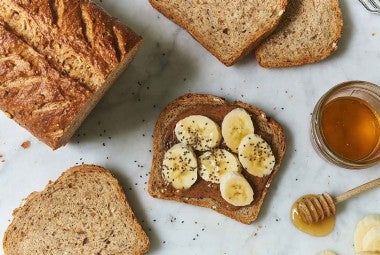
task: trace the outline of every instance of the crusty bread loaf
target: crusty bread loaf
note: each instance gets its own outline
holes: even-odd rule
[[[61,74],[49,65],[43,56],[35,51],[15,35],[9,31],[5,24],[0,21],[0,108],[22,126],[26,128],[38,138],[54,148],[66,141],[63,141],[65,134],[71,133],[76,129],[73,125],[78,119],[78,115],[84,116],[84,108],[94,93],[85,86],[85,85]]]
[[[228,66],[232,65],[247,54],[263,39],[273,31],[277,25],[285,9],[288,0],[275,0],[269,1],[253,0],[217,1],[203,0],[199,1],[165,0],[149,0],[152,6],[186,30],[208,50],[223,63]]]
[[[231,104],[227,102],[223,99],[212,95],[191,94],[187,94],[170,103],[161,113],[156,124],[154,132],[153,150],[153,157],[148,191],[154,197],[164,199],[177,201],[204,207],[210,208],[229,217],[246,224],[252,223],[257,217],[266,194],[274,177],[279,170],[286,149],[284,133],[281,127],[276,121],[269,117],[261,110],[248,104],[238,101]],[[254,191],[254,201],[250,205],[236,208],[229,208],[219,201],[209,197],[208,194],[213,190],[209,189],[202,191],[197,190],[200,186],[196,184],[204,181],[198,179],[196,183],[190,188],[184,197],[179,191],[167,195],[165,192],[169,184],[163,179],[162,172],[162,164],[165,152],[171,146],[178,142],[173,136],[175,124],[181,119],[191,115],[203,115],[208,117],[220,125],[225,115],[233,109],[238,108],[243,108],[250,114],[253,121],[256,133],[269,143],[276,159],[274,169],[270,175],[262,178],[252,176],[248,179]],[[247,177],[248,173],[242,173]]]
[[[276,31],[265,40],[256,50],[256,57],[260,65],[264,67],[285,67],[294,66],[317,62],[326,58],[334,52],[337,48],[338,42],[341,37],[343,22],[338,0],[295,0],[289,2],[285,13],[281,22]]]
[[[141,38],[130,29],[108,15],[99,7],[87,0],[72,1],[68,0],[34,0],[30,1],[16,0],[1,0],[0,5],[0,20],[5,28],[7,36],[0,38],[0,44],[4,51],[0,56],[0,73],[11,72],[5,79],[0,82],[0,107],[37,137],[55,149],[65,144],[114,81],[133,58],[142,42]],[[73,88],[70,92],[75,97],[85,97],[80,104],[63,95],[68,93],[68,86],[60,86],[60,79],[64,79],[82,88],[88,94],[82,95]],[[46,73],[40,70],[33,76],[31,69],[35,68],[35,61],[42,63],[50,71]],[[77,109],[74,113],[62,106],[62,101]],[[52,94],[53,89],[58,96],[46,99],[45,95]],[[20,97],[16,99],[3,96],[11,93]],[[60,108],[61,118],[57,112],[49,113],[53,104],[54,111]],[[50,76],[55,68],[56,77],[53,83]],[[45,111],[44,115],[39,118],[35,113]],[[36,101],[40,102],[34,106],[28,104]],[[50,80],[48,87],[43,80]],[[19,82],[20,86],[10,86],[15,83]],[[31,122],[27,116],[31,117],[35,120]],[[43,127],[36,126],[39,122]],[[22,48],[16,48],[23,43]],[[45,105],[45,99],[50,103]],[[25,82],[29,86],[22,86]],[[26,50],[28,54],[22,51]]]
[[[118,254],[145,254],[149,248],[149,239],[137,221],[127,201],[124,193],[118,182],[109,171],[101,167],[93,165],[83,165],[71,168],[65,172],[54,182],[50,182],[43,191],[31,193],[22,206],[13,212],[13,221],[7,229],[4,236],[3,245],[5,255],[37,255],[54,254],[58,255],[99,254],[109,255]]]

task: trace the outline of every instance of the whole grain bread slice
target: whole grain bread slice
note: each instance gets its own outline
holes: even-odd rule
[[[185,29],[209,51],[225,65],[231,66],[257,46],[259,42],[271,33],[278,24],[287,4],[287,0],[273,0],[269,1],[253,0],[220,1],[206,0],[192,0],[188,1],[178,0],[149,0],[152,6],[179,25]]]
[[[83,254],[137,254],[145,254],[149,248],[149,240],[133,213],[122,189],[118,182],[109,171],[101,167],[93,165],[82,165],[71,168],[65,172],[54,182],[50,182],[43,191],[31,193],[22,206],[14,210],[12,222],[5,232],[3,246],[5,255],[68,254],[72,255]]]
[[[289,2],[283,18],[275,32],[266,39],[256,50],[256,57],[258,62],[261,66],[270,68],[295,66],[317,62],[326,58],[332,54],[337,48],[338,42],[342,34],[343,20],[338,0],[295,0]]]
[[[198,206],[209,208],[236,220],[246,224],[252,223],[257,217],[264,199],[272,181],[279,169],[284,156],[286,147],[285,140],[285,136],[282,128],[275,120],[269,117],[261,110],[251,105],[238,101],[233,103],[229,103],[222,98],[211,95],[193,94],[186,94],[170,103],[161,113],[155,126],[153,144],[153,157],[148,190],[151,196],[162,199],[178,201]],[[188,116],[198,114],[206,116],[210,118],[220,125],[225,115],[231,110],[239,107],[244,109],[251,115],[255,128],[255,132],[268,142],[271,147],[276,159],[274,169],[270,175],[262,178],[254,177],[243,171],[243,173],[250,183],[254,191],[254,200],[249,206],[234,208],[223,202],[223,199],[217,199],[210,194],[219,195],[219,190],[214,190],[210,188],[203,189],[206,185],[201,186],[203,181],[200,177],[193,186],[185,192],[167,192],[170,186],[162,177],[162,162],[166,151],[174,144],[178,143],[173,133],[175,125],[179,120]]]

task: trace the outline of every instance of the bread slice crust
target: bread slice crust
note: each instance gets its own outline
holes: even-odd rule
[[[19,208],[14,210],[12,223],[8,226],[3,239],[4,255],[29,254],[96,254],[98,248],[100,254],[133,254],[137,255],[146,253],[149,249],[149,240],[129,205],[125,194],[117,179],[113,177],[110,171],[102,167],[94,165],[83,165],[69,168],[54,182],[50,182],[43,191],[31,193]],[[99,203],[106,203],[109,202],[106,214],[115,217],[110,224],[118,224],[122,221],[122,225],[103,226],[99,221],[101,217],[99,212],[95,210]],[[120,205],[110,204],[114,201],[103,201],[101,192],[107,192],[112,191],[111,197]],[[80,181],[88,181],[83,185],[92,185],[86,190],[85,197],[75,200],[76,195],[82,195]],[[91,225],[101,225],[103,233],[95,233],[89,232],[95,228]],[[119,228],[123,228],[131,236],[117,236]],[[49,209],[44,215],[37,211],[42,210],[41,205],[48,205]],[[61,249],[57,250],[52,249],[56,242],[60,243]],[[102,247],[96,246],[93,240],[101,241]],[[61,211],[55,211],[59,206],[67,206]],[[69,238],[64,238],[61,233],[70,233]],[[87,201],[94,197],[98,197],[100,201]],[[120,221],[115,221],[116,215],[120,217]],[[41,229],[35,226],[39,221]],[[61,200],[60,194],[67,195]],[[33,229],[32,233],[28,232],[28,228]],[[70,242],[72,246],[64,246]],[[78,204],[71,203],[74,199]],[[89,218],[83,217],[84,214]]]
[[[338,0],[325,1],[323,0],[296,0],[289,3],[282,20],[276,30],[256,48],[255,53],[257,61],[262,67],[271,68],[276,68],[297,66],[314,63],[324,60],[337,50],[338,43],[343,33],[343,19]],[[322,29],[321,33],[317,33],[313,30],[318,30],[318,27]],[[315,6],[311,11],[308,5]]]
[[[229,104],[225,99],[211,95],[195,94],[187,94],[180,97],[167,105],[160,115],[157,122],[154,130],[153,147],[153,155],[150,178],[148,185],[148,191],[151,196],[157,198],[176,201],[212,209],[222,214],[245,224],[251,224],[257,217],[267,192],[274,177],[278,172],[286,150],[285,135],[283,130],[280,125],[273,119],[269,117],[261,110],[251,105],[238,101]],[[208,189],[203,190],[205,186],[199,183],[204,182],[200,177],[195,184],[187,191],[183,192],[167,192],[172,190],[171,185],[166,182],[162,176],[162,163],[166,150],[176,143],[173,132],[175,124],[181,119],[187,116],[197,114],[203,115],[209,117],[220,125],[225,115],[231,110],[239,107],[244,109],[251,115],[255,128],[255,132],[263,137],[270,145],[274,153],[276,160],[274,169],[270,175],[262,178],[254,177],[243,171],[243,173],[250,183],[255,193],[253,203],[244,207],[234,207],[213,195],[207,194],[219,194],[217,190]]]
[[[288,0],[281,0],[271,1],[274,6],[260,6],[267,4],[260,1],[255,1],[255,3],[248,3],[244,0],[228,1],[189,1],[167,0],[149,0],[152,6],[168,18],[190,33],[197,41],[226,66],[230,66],[236,63],[255,48],[261,41],[271,34],[278,24],[287,4]],[[202,26],[198,23],[202,22]]]

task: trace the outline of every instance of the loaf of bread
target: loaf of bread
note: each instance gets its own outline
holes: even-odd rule
[[[269,1],[251,0],[219,1],[210,1],[206,0],[196,1],[170,0],[149,0],[152,6],[186,30],[208,50],[224,64],[228,66],[232,65],[247,54],[258,45],[258,43],[272,32],[277,25],[286,7],[287,0],[273,0]]]
[[[341,39],[343,22],[338,0],[295,0],[289,2],[286,11],[280,24],[274,33],[267,38],[256,50],[256,57],[258,62],[261,66],[270,68],[295,66],[317,62],[326,58],[332,54],[337,48],[340,37]]]
[[[171,102],[161,113],[155,126],[153,142],[153,156],[148,191],[152,196],[157,198],[176,201],[209,208],[243,223],[248,224],[252,223],[257,217],[267,192],[273,179],[280,168],[286,148],[284,132],[280,125],[273,119],[269,117],[261,110],[251,105],[238,101],[231,104],[221,98],[211,95],[191,94],[187,94]],[[208,187],[208,183],[203,180],[198,178],[194,185],[187,190],[179,192],[168,192],[168,183],[163,177],[163,161],[165,152],[173,145],[179,143],[173,135],[175,126],[178,121],[191,115],[202,115],[208,117],[220,126],[226,114],[236,108],[242,108],[249,113],[254,124],[255,133],[261,136],[271,147],[276,160],[273,170],[269,175],[262,177],[251,176],[247,178],[254,191],[254,199],[252,203],[246,206],[240,207],[232,207],[226,206],[222,199],[216,199],[209,194],[214,193],[220,196],[219,191],[215,191],[209,188],[204,190],[203,187]]]
[[[118,182],[109,171],[101,167],[92,165],[84,165],[71,168],[65,172],[54,182],[50,182],[43,191],[31,193],[21,207],[16,209],[13,214],[13,221],[6,230],[3,241],[4,255],[39,255],[54,254],[58,255],[99,254],[109,255],[118,254],[126,254],[137,255],[146,253],[149,248],[149,239],[138,222],[127,201],[124,193]]]
[[[0,17],[2,34],[0,38],[0,73],[5,75],[1,75],[0,86],[0,106],[8,115],[38,138],[55,149],[67,143],[77,128],[106,91],[133,58],[142,42],[141,37],[136,34],[89,0],[79,0],[75,1],[67,0],[33,0],[29,1],[17,0],[1,0],[0,5]]]

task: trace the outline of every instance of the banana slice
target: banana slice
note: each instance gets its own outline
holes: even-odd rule
[[[355,230],[354,237],[354,243],[355,251],[358,252],[363,252],[368,251],[363,248],[363,241],[364,237],[371,228],[380,226],[380,215],[368,215],[358,222],[358,223]]]
[[[321,252],[317,255],[338,255],[334,252],[330,251],[324,251],[322,252]]]
[[[206,151],[212,149],[216,147],[220,144],[222,138],[220,128],[214,121],[207,117],[200,115],[192,115],[183,119],[178,122],[175,127],[175,134],[177,138],[181,143],[192,146],[195,149],[199,151]]]
[[[187,189],[191,187],[195,183],[197,179],[197,161],[196,156],[193,151],[189,146],[181,144],[176,144],[167,151],[164,156],[163,165],[163,172],[162,172],[164,179],[170,183],[176,189]]]
[[[378,226],[372,227],[364,236],[362,242],[362,246],[364,251],[371,252],[379,252],[380,254],[380,225]]]
[[[226,174],[221,178],[220,186],[220,190],[222,198],[232,205],[237,206],[242,206],[249,205],[253,201],[253,197],[254,193],[252,188],[248,182],[240,173],[234,172],[230,172]]]
[[[244,109],[240,108],[236,108],[228,113],[224,118],[222,124],[222,135],[226,144],[233,152],[237,153],[239,145],[241,141],[246,135],[254,133],[254,127],[250,116]]]
[[[251,174],[258,177],[262,177],[270,174],[275,164],[275,158],[273,153],[268,143],[259,136],[255,134],[249,134],[243,138],[240,144],[238,149],[238,153],[239,159],[243,167]]]
[[[239,161],[237,157],[231,153],[226,150],[222,149],[217,149],[210,152],[210,151],[203,153],[199,158],[200,168],[199,172],[201,177],[205,180],[215,183],[220,183],[220,178],[229,172],[241,172],[241,166]]]

